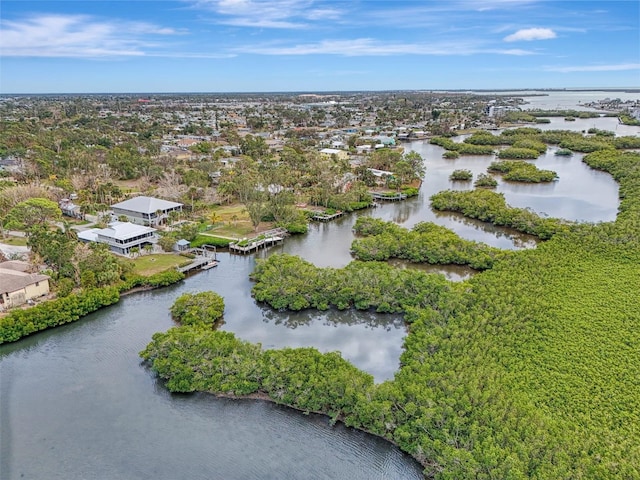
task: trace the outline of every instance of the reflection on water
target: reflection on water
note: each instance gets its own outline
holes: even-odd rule
[[[405,260],[396,259],[392,259],[387,262],[397,268],[419,270],[427,273],[442,274],[450,281],[463,281],[472,277],[477,271],[467,266],[459,265],[433,265],[421,263],[412,263]]]
[[[401,315],[384,314],[380,314],[370,311],[361,311],[353,309],[343,310],[339,310],[332,308],[323,312],[318,312],[314,310],[308,310],[297,312],[278,311],[268,308],[263,308],[263,321],[268,322],[294,329],[300,326],[308,326],[312,323],[317,323],[323,326],[337,327],[343,325],[353,326],[358,325],[371,329],[382,329],[389,333],[392,329],[400,329],[404,328],[404,322]]]

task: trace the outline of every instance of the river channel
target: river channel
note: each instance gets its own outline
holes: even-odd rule
[[[451,161],[442,159],[442,150],[423,141],[405,145],[425,157],[427,175],[419,196],[402,203],[388,204],[326,224],[313,224],[308,235],[288,238],[282,245],[249,257],[219,253],[220,265],[168,288],[128,295],[119,302],[70,325],[36,334],[13,344],[0,346],[0,477],[4,480],[23,479],[226,479],[422,479],[421,466],[387,442],[339,424],[331,427],[325,417],[300,413],[262,401],[218,399],[206,394],[171,395],[137,357],[155,332],[168,330],[173,324],[167,310],[180,293],[213,290],[224,296],[226,307],[224,329],[266,348],[313,346],[322,351],[338,351],[357,366],[373,375],[378,382],[394,377],[405,332],[401,316],[354,312],[276,312],[252,301],[248,277],[257,258],[280,252],[299,255],[319,266],[342,267],[350,261],[349,247],[353,239],[352,227],[358,215],[372,215],[410,227],[420,221],[432,221],[448,227],[464,237],[508,249],[535,248],[534,238],[448,214],[435,214],[429,207],[429,195],[448,188],[472,188],[447,180],[452,169],[469,168],[476,174],[486,170],[490,157],[466,157]],[[580,162],[580,156],[556,157],[551,150],[535,162],[539,167],[556,170],[561,178],[550,185],[523,185],[501,182],[498,188],[512,205],[532,208],[539,213],[592,222],[613,220],[618,206],[618,188],[609,175],[591,170]],[[465,279],[474,272],[464,268],[427,268],[431,271],[440,271],[453,280]],[[572,122],[571,129],[584,127]]]

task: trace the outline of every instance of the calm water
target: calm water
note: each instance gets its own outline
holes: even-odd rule
[[[640,101],[640,93],[636,92],[609,91],[605,90],[583,91],[533,91],[491,92],[476,92],[480,94],[491,94],[512,96],[516,97],[522,95],[526,103],[521,107],[524,109],[559,110],[572,109],[576,110],[593,111],[595,110],[583,104],[601,101],[607,99],[619,99],[622,101]]]
[[[266,348],[314,346],[322,351],[337,351],[380,381],[391,378],[397,366],[405,333],[401,317],[353,312],[318,312],[280,313],[256,304],[250,296],[249,273],[253,270],[255,258],[220,254],[220,265],[169,288],[133,295],[76,323],[34,335],[15,344],[0,346],[0,479],[215,479],[421,479],[421,467],[385,441],[339,425],[331,427],[323,416],[308,416],[261,401],[232,401],[205,395],[170,395],[140,361],[138,355],[154,333],[173,326],[167,310],[179,294],[213,289],[225,298],[225,329]],[[550,185],[520,185],[501,182],[499,188],[509,203],[564,218],[598,221],[614,219],[617,206],[617,187],[609,175],[592,171],[580,163],[580,157],[555,157],[551,151],[535,164],[558,171],[561,180]],[[453,168],[468,168],[479,174],[492,160],[482,157],[442,160],[442,150],[425,142],[415,142],[407,146],[421,153],[427,162],[427,177],[417,198],[360,213],[394,221],[408,227],[420,221],[432,221],[451,228],[463,237],[503,248],[528,248],[536,245],[531,237],[448,214],[436,214],[428,208],[429,196],[445,188],[470,188],[447,180]],[[289,238],[283,245],[258,254],[262,257],[280,251],[296,254],[321,266],[345,266],[351,259],[348,249],[353,239],[352,227],[357,214],[326,224],[313,224],[308,235]],[[441,271],[456,281],[473,273],[463,267],[448,268],[422,267],[430,271]],[[570,127],[583,128],[576,121]]]
[[[330,426],[323,416],[309,416],[265,402],[220,400],[208,395],[170,395],[140,362],[138,355],[156,331],[163,331],[173,325],[166,311],[179,293],[212,288],[225,296],[227,327],[246,339],[265,342],[265,346],[308,345],[342,350],[362,367],[383,376],[397,368],[399,342],[404,333],[398,319],[352,318],[352,325],[337,325],[323,316],[296,315],[267,318],[253,304],[244,285],[236,292],[240,275],[248,274],[252,259],[221,256],[221,265],[169,288],[133,295],[76,323],[36,335],[0,349],[0,479],[22,479],[183,479],[421,479],[421,466],[387,442],[343,426]]]

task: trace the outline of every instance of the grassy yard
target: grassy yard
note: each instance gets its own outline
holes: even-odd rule
[[[189,261],[189,258],[174,254],[152,254],[150,255],[144,255],[132,260],[128,259],[134,266],[133,271],[134,273],[146,276],[154,274],[185,263]]]
[[[7,244],[5,245],[20,246],[25,246],[27,245],[27,241],[26,237],[16,237],[11,236],[4,238],[0,238],[0,243]]]
[[[220,224],[216,224],[212,229],[201,233],[212,235],[236,239],[237,238],[241,238],[252,235],[254,231],[253,225],[249,222],[242,222],[238,221],[238,222],[227,224],[228,223]]]
[[[205,232],[211,235],[229,238],[240,238],[249,237],[255,235],[255,231],[244,205],[240,204],[233,204],[231,205],[217,206],[210,212],[217,216],[216,222],[212,229]],[[258,231],[271,228],[271,224],[261,223],[258,228]]]

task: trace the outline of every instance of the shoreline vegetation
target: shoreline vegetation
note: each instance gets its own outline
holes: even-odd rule
[[[586,136],[565,131],[546,131],[525,127],[494,134],[477,131],[460,144],[441,136],[430,141],[460,155],[505,153],[508,158],[537,158],[549,145],[586,154],[583,160],[590,167],[610,173],[620,185],[620,210],[614,223],[582,224],[539,216],[527,209],[508,207],[502,194],[483,189],[441,192],[431,197],[431,206],[538,236],[543,241],[536,249],[506,252],[462,239],[445,228],[424,222],[410,231],[375,219],[358,221],[352,249],[358,259],[342,269],[320,268],[291,255],[275,255],[258,262],[252,275],[254,299],[280,310],[347,308],[403,313],[408,332],[395,378],[376,385],[371,375],[354,367],[337,352],[321,353],[312,347],[269,350],[236,338],[232,333],[214,330],[220,318],[216,312],[210,325],[183,325],[155,335],[140,355],[171,392],[206,392],[233,398],[260,398],[306,412],[322,413],[337,421],[389,440],[420,462],[427,478],[635,478],[640,476],[640,434],[634,426],[640,423],[640,329],[640,299],[630,285],[640,285],[640,154],[621,150],[639,147],[640,139],[595,131]],[[185,276],[175,270],[149,277],[133,276],[115,286],[83,291],[0,318],[0,344],[40,330],[73,321],[138,289],[155,288],[180,281]],[[383,261],[402,257],[416,262],[466,264],[483,272],[461,283],[448,282],[443,275],[394,268]]]
[[[312,348],[261,351],[261,346],[236,339],[233,334],[181,326],[156,335],[141,355],[173,392],[203,391],[223,396],[267,399],[306,412],[317,412],[393,442],[423,465],[426,478],[636,478],[640,473],[640,438],[634,426],[640,422],[640,387],[637,383],[640,301],[630,285],[640,285],[640,154],[609,149],[584,156],[587,165],[611,173],[620,185],[621,202],[617,221],[591,225],[537,217],[527,210],[508,207],[501,195],[483,190],[439,193],[431,201],[476,218],[508,224],[547,239],[535,249],[513,252],[496,258],[491,268],[457,285],[434,273],[407,278],[384,263],[355,261],[343,269],[318,268],[294,256],[274,255],[259,263],[253,275],[253,296],[277,309],[354,308],[404,312],[408,330],[400,367],[393,380],[374,385],[370,376],[352,366],[336,352],[323,354]],[[397,232],[384,222],[358,225],[364,240],[391,233],[395,242],[412,232]]]
[[[117,303],[121,297],[137,292],[163,287],[179,282],[185,278],[184,274],[174,269],[170,269],[147,276],[137,275],[131,275],[125,280],[113,285],[99,288],[83,289],[75,293],[43,302],[28,309],[21,309],[13,310],[0,318],[0,344],[16,341],[24,337],[37,332],[76,321],[87,315],[96,311],[103,307]]]

